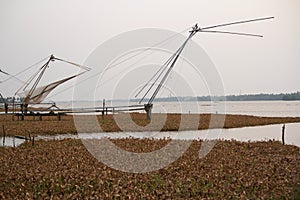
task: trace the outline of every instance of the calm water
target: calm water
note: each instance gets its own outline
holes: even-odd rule
[[[167,138],[183,140],[196,140],[215,139],[219,139],[230,140],[232,139],[240,141],[261,141],[274,140],[281,141],[281,124],[277,124],[275,125],[271,125],[251,127],[228,129],[222,129],[204,130],[192,131],[170,132],[126,132],[104,133],[94,133],[74,135],[68,135],[46,136],[40,136],[36,137],[36,140],[64,139],[68,138],[79,139],[100,139],[105,137],[110,138],[126,138],[130,137],[143,139],[144,138],[149,138],[160,139]],[[285,135],[285,140],[286,144],[291,144],[300,147],[300,123],[292,123],[286,124]],[[17,146],[26,140],[15,139],[15,142],[12,137],[8,137],[5,142],[5,146]],[[4,145],[2,144],[3,138],[0,137],[1,144],[0,146]],[[209,135],[213,135],[213,137],[208,137]]]
[[[92,138],[101,138],[105,137],[114,138],[125,138],[130,137],[143,139],[144,138],[151,138],[160,139],[167,138],[185,140],[196,140],[215,139],[219,139],[230,140],[232,139],[240,141],[257,141],[276,140],[281,141],[281,129],[282,125],[278,124],[276,125],[272,125],[251,127],[228,129],[201,130],[195,131],[166,132],[142,132],[108,133],[86,134],[80,134],[79,138],[85,139]],[[300,147],[300,123],[295,123],[291,124],[286,124],[285,135],[285,144],[292,144]],[[213,137],[208,136],[213,134]]]
[[[286,117],[300,117],[300,101],[227,101],[225,104],[216,102],[185,102],[181,103],[171,102],[154,102],[153,112],[156,113],[216,113],[239,114],[261,116]],[[74,108],[83,107],[93,107],[95,103],[89,102],[78,102],[74,104]],[[66,103],[60,102],[56,104],[61,108],[68,108],[72,107],[72,103]],[[117,102],[113,104],[114,105],[126,105],[125,103]],[[97,102],[95,106],[102,106],[102,102]],[[111,102],[106,102],[106,106],[112,106]],[[223,109],[222,109],[224,105],[225,111]]]
[[[225,106],[227,114],[239,114],[260,116],[291,117],[300,117],[300,101],[232,101],[230,102],[226,102]],[[233,139],[241,141],[257,141],[273,139],[281,141],[281,125],[266,125],[268,126],[249,127],[243,128],[214,130],[218,136],[219,139]],[[219,110],[220,103],[208,102],[185,102],[181,105],[175,102],[156,102],[154,105],[153,112],[158,113],[217,113],[215,112],[222,113],[224,112]],[[123,133],[81,134],[79,137],[96,137],[96,138],[100,137],[122,138],[131,136],[132,137],[143,138],[147,137],[156,138],[164,138],[169,137],[175,139],[206,139],[207,131],[194,131],[172,132],[155,132]],[[296,145],[300,147],[300,123],[286,124],[286,143]],[[18,145],[25,141],[11,138],[6,138],[5,145],[9,146]],[[70,135],[62,135],[55,137],[39,137],[36,139],[43,139],[78,138],[78,136]],[[75,104],[75,107],[92,107],[95,105],[90,102],[81,102]],[[69,103],[62,103],[57,103],[57,105],[62,108],[69,108],[73,105]],[[0,137],[0,146],[3,146],[3,138]],[[101,101],[95,106],[102,106]],[[108,102],[106,106],[112,106]]]
[[[25,140],[12,137],[5,137],[5,141],[3,141],[3,137],[0,137],[0,146],[8,146],[12,147],[17,146],[23,143]]]

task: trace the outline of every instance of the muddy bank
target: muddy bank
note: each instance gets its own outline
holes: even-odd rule
[[[188,115],[174,114],[169,114],[165,115],[159,114],[153,114],[151,124],[146,118],[145,114],[134,113],[129,116],[134,123],[128,123],[128,116],[122,117],[122,114],[112,115],[98,116],[97,119],[102,131],[107,132],[130,131],[167,131],[207,129],[208,128],[235,128],[240,127],[287,123],[300,122],[300,117],[259,117],[243,115],[216,115],[206,114],[196,115],[192,114]],[[13,115],[0,115],[0,125],[5,125],[6,135],[22,135],[26,136],[31,135],[46,135],[69,134],[76,134],[77,132],[74,122],[73,116],[68,115],[62,116],[60,122],[55,116],[43,117],[42,122],[38,119],[40,118],[26,117],[24,121],[18,121],[16,116],[12,121]],[[80,116],[80,123],[87,126],[84,132],[95,132],[99,131],[98,125],[96,126],[90,126],[87,124],[91,123],[89,116]],[[185,122],[183,126],[180,125],[183,118]],[[118,117],[118,122],[117,124],[114,118]],[[119,127],[120,123],[123,124],[121,128]],[[160,125],[163,120],[163,126]]]

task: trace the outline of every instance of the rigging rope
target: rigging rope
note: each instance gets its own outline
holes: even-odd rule
[[[171,65],[164,76],[163,77],[161,81],[156,89],[148,102],[148,104],[151,104],[161,88],[168,76],[170,72],[174,66],[181,53],[189,40],[194,36],[196,32],[191,32],[191,34],[189,36],[179,49],[179,50]]]
[[[198,27],[197,23],[190,32],[190,34],[188,38],[180,48],[179,47],[180,50],[176,56],[174,60],[169,68],[163,77],[158,86],[152,95],[149,101],[148,100],[148,104],[151,104],[155,98],[162,86],[166,80],[170,72],[174,66],[183,49],[187,43],[189,39],[190,39],[198,32],[218,33],[232,34],[236,35],[251,36],[258,37],[262,37],[262,35],[251,34],[245,33],[232,32],[224,31],[211,31],[207,29],[211,29],[219,27],[223,27],[226,26],[239,24],[252,22],[266,20],[275,18],[273,17],[266,17],[264,18],[260,18],[249,20],[240,21],[222,24],[206,27],[202,28],[198,28]],[[140,102],[144,99],[146,95],[144,95]],[[156,80],[152,85],[151,88],[155,83],[156,85]],[[147,93],[151,90],[148,90],[146,94],[149,94]]]
[[[222,27],[239,24],[252,22],[265,20],[275,18],[273,17],[266,17],[264,18],[260,18],[249,20],[240,21],[222,24],[200,28],[199,29],[197,25],[194,26],[192,31],[190,31],[191,33],[188,38],[178,50],[167,60],[166,65],[163,65],[150,79],[142,88],[138,93],[136,96],[138,96],[155,77],[157,76],[157,77],[154,82],[144,96],[140,102],[142,101],[159,79],[167,68],[167,67],[173,59],[173,61],[171,65],[161,80],[157,88],[156,89],[147,104],[151,104],[166,80],[170,72],[174,66],[176,62],[188,41],[193,36],[198,32],[218,33],[222,33],[240,35],[248,36],[263,37],[260,35],[251,34],[245,33],[241,33],[222,31],[210,31],[207,29],[214,29],[212,28]],[[108,65],[104,72],[111,69],[125,62],[130,59],[139,55],[146,51],[147,51],[151,49],[156,45],[160,45],[158,44],[163,43],[169,39],[167,39],[163,41],[154,45],[154,46],[147,48],[144,50],[138,53],[116,63],[111,62],[113,63],[110,65]],[[98,75],[103,72],[99,72],[85,79],[78,83],[76,84],[80,84]],[[175,36],[180,33],[176,33],[178,34],[174,34],[174,37]],[[73,88],[74,86],[67,88]],[[112,80],[114,77],[110,79]],[[111,80],[107,80],[107,82],[109,81]],[[188,29],[184,30],[185,31]],[[97,88],[99,87],[98,85]]]
[[[90,68],[85,66],[72,62],[65,60],[55,57],[54,60],[56,60],[68,63],[69,64],[73,65],[82,69],[87,70],[85,71],[89,71],[92,69]]]
[[[31,97],[32,95],[35,91],[36,90],[39,83],[45,73],[46,69],[49,67],[49,63],[52,61],[56,60],[70,64],[85,70],[85,71],[74,76],[73,74],[72,78],[73,78],[86,72],[87,71],[91,70],[90,68],[68,61],[58,58],[57,58],[52,55],[49,57],[47,57],[48,59],[46,63],[41,67],[40,67],[38,71],[29,78],[25,83],[25,84],[20,87],[15,94],[16,94],[22,89],[25,93],[25,91],[33,80],[36,78],[36,79],[33,84],[28,93],[27,93],[24,101],[28,103],[32,97]],[[30,67],[37,65],[35,64]],[[43,60],[45,60],[44,58]],[[38,63],[40,63],[39,61]],[[70,80],[69,78],[68,80]]]
[[[49,59],[50,56],[47,56],[47,57],[28,67],[14,75],[9,75],[11,76],[3,81],[4,82],[5,82],[11,79],[11,78],[15,78],[21,82],[23,83],[25,82],[16,77],[19,75],[25,72],[26,71],[27,71],[37,65],[43,62],[48,59]]]
[[[182,46],[173,54],[172,55],[165,63],[162,68],[161,68],[154,74],[153,78],[150,79],[144,86],[139,93],[141,93],[143,89],[147,86],[158,73],[161,69],[163,69],[159,74],[158,76],[148,89],[144,95],[139,102],[139,104],[141,103],[153,87],[157,82],[167,68],[168,66],[175,57],[179,52],[180,51]]]
[[[133,58],[145,52],[154,49],[152,48],[162,44],[163,44],[168,41],[182,33],[185,32],[191,28],[191,26],[178,33],[176,33],[165,39],[147,48],[140,52],[139,52],[132,56],[121,61],[117,63],[113,63],[107,67],[104,71],[98,72],[80,81],[74,85],[68,87],[44,99],[47,100],[70,89],[71,89],[89,80],[90,79],[95,77],[106,71],[111,69],[127,61],[128,60]],[[146,57],[147,56],[148,56],[152,53],[148,53],[150,54],[144,56],[135,63],[129,66],[132,66],[136,64]],[[115,76],[112,77],[101,84],[103,85],[112,80],[117,77]],[[99,84],[96,88],[96,89],[101,86]],[[91,89],[89,90],[87,90],[86,93],[91,91]],[[128,54],[124,54],[123,56],[127,55]],[[69,103],[68,105],[70,105]]]
[[[187,28],[182,31],[178,33],[176,33],[169,37],[159,42],[154,44],[150,47],[146,48],[142,51],[139,52],[134,55],[133,55],[130,57],[118,62],[118,63],[113,64],[109,65],[105,71],[106,71],[115,67],[118,65],[123,63],[145,52],[154,48],[154,47],[158,47],[159,45],[163,44],[180,34],[184,32],[185,32],[191,28],[192,27],[189,27]],[[123,56],[127,55],[128,54],[124,54]]]
[[[165,70],[165,66],[168,64],[169,60],[170,60],[174,57],[170,57],[162,66],[163,67],[160,67],[157,71],[149,80],[138,92],[135,96],[135,98],[139,96],[138,95],[145,89],[145,87],[149,85],[152,80],[156,77],[158,73],[162,70],[164,71]],[[162,72],[161,72],[159,76],[160,76]]]

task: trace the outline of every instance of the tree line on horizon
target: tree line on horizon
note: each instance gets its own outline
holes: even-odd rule
[[[216,96],[217,97],[207,96],[187,97],[174,97],[158,98],[155,100],[160,101],[179,101],[177,100],[184,101],[271,101],[282,100],[287,101],[300,100],[300,93],[298,90],[297,92],[291,93],[270,94],[263,94],[265,93],[257,94],[252,94],[236,95]]]
[[[217,96],[216,97],[208,96],[187,97],[164,97],[156,98],[156,101],[273,101],[280,100],[289,101],[300,100],[300,93],[298,90],[297,92],[291,93],[270,94],[263,94],[265,93],[257,94],[251,94],[237,95]],[[6,103],[12,103],[13,101],[17,102],[21,102],[23,100],[20,98],[8,97],[6,98],[5,99]],[[139,101],[139,99],[132,99],[129,101],[135,102]],[[0,103],[4,103],[3,99],[0,98]]]
[[[266,100],[270,101],[275,100],[282,100],[286,101],[295,100],[300,100],[300,93],[298,90],[297,92],[292,93],[268,94],[254,94],[236,95],[230,95],[226,96],[226,100],[229,101],[261,101]]]

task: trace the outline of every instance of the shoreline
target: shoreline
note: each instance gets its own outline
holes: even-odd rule
[[[275,140],[246,142],[231,140],[218,140],[212,150],[204,158],[199,158],[199,151],[203,140],[192,140],[191,145],[183,155],[174,162],[156,171],[139,174],[123,172],[110,168],[93,157],[84,145],[82,140],[74,138],[70,139],[66,138],[61,140],[36,140],[33,146],[31,141],[27,141],[16,148],[6,147],[0,147],[0,198],[7,199],[32,199],[47,198],[62,199],[67,198],[78,199],[93,198],[97,199],[118,198],[138,198],[151,199],[155,198],[224,199],[236,198],[241,199],[249,199],[264,198],[268,199],[291,198],[300,198],[299,162],[300,158],[300,148],[293,145],[284,145]],[[29,118],[22,121],[12,121],[11,116],[0,116],[1,123],[5,124],[6,130],[23,130],[24,136],[30,135],[45,135],[49,132],[53,136],[74,131],[75,126],[72,116],[65,116],[59,121],[54,117],[46,117],[43,121],[33,120]],[[172,139],[124,138],[122,139],[109,139],[118,147],[129,152],[140,153],[152,152],[160,149],[169,143]],[[244,115],[226,115],[225,128],[233,128],[285,123],[295,123],[300,122],[300,117],[295,118],[259,117]],[[116,128],[112,115],[98,116],[99,125],[109,131]],[[169,129],[177,127],[180,120],[181,114],[168,114],[165,128]],[[203,119],[197,128],[203,130],[207,127],[212,116],[208,114],[201,115],[188,115],[192,119],[197,116]],[[135,123],[143,126],[150,122],[145,119],[145,114],[131,113],[131,117]],[[224,115],[213,115],[218,119],[222,119]],[[127,126],[128,131],[134,127]],[[161,115],[153,115],[159,119]]]
[[[128,113],[126,114],[106,115],[102,116],[98,114],[97,119],[99,126],[92,126],[91,118],[92,119],[96,120],[96,116],[86,115],[82,115],[76,116],[76,121],[79,121],[79,125],[86,126],[85,131],[86,133],[99,132],[99,127],[101,128],[101,132],[119,132],[160,131],[171,131],[204,130],[209,128],[213,129],[218,128],[224,128],[224,129],[266,125],[275,124],[295,123],[300,122],[300,117],[261,117],[246,115],[233,115],[211,114],[155,114],[157,113],[152,114],[152,118],[151,122],[146,119],[146,114],[142,113]],[[41,122],[38,118],[26,117],[24,121],[18,121],[16,117],[12,120],[13,115],[0,115],[0,125],[3,125],[7,136],[22,135],[20,136],[49,135],[72,134],[77,134],[76,127],[74,121],[74,116],[68,115],[62,116],[60,121],[54,116],[46,117],[45,116]],[[184,119],[184,125],[180,124],[182,119]],[[128,124],[128,120],[132,120],[132,122]],[[115,117],[118,121],[116,124]],[[165,124],[161,125],[162,121]]]

